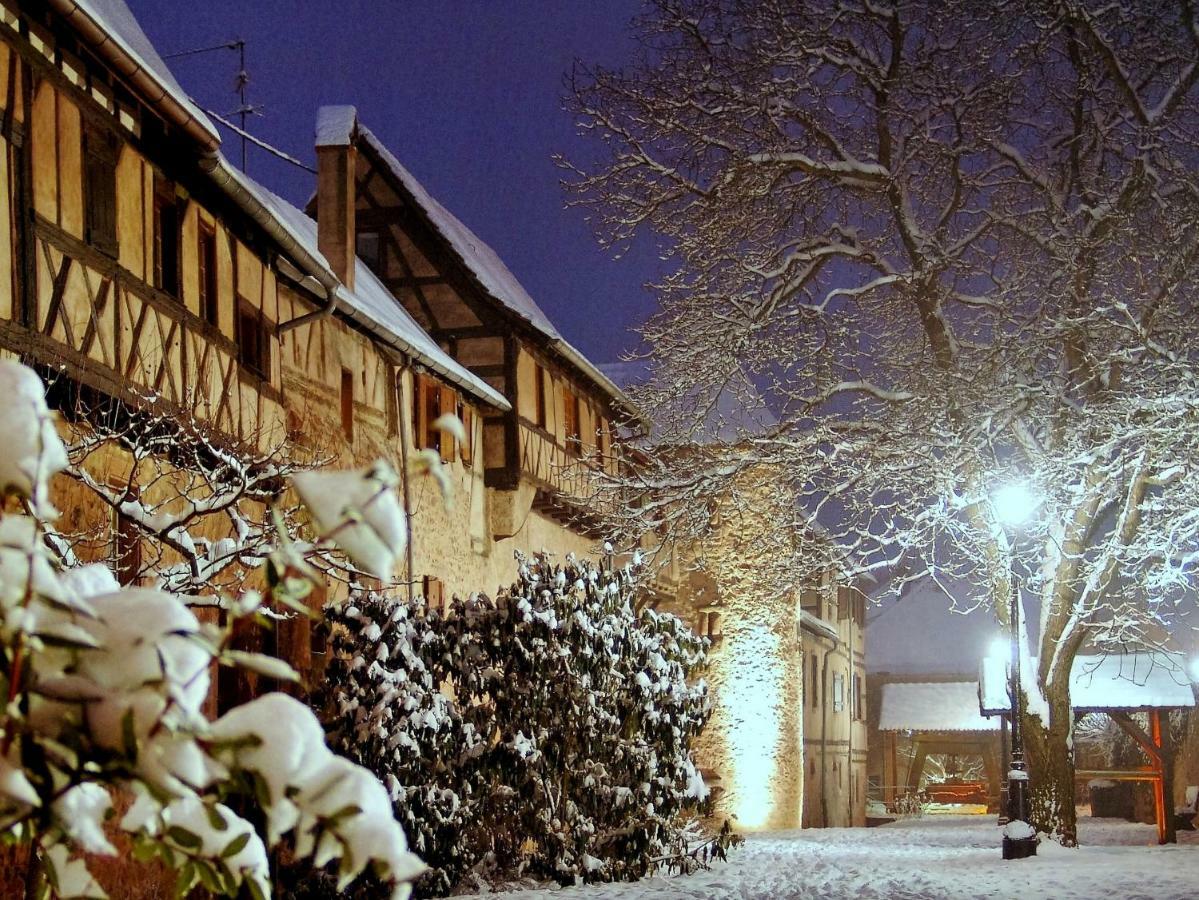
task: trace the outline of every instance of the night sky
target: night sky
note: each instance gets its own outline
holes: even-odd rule
[[[643,285],[662,271],[653,243],[647,239],[618,261],[598,248],[582,209],[567,209],[552,153],[563,152],[575,159],[597,151],[593,142],[577,137],[572,117],[561,107],[565,79],[575,59],[619,66],[636,49],[628,24],[640,8],[640,0],[504,0],[341,0],[334,2],[283,0],[126,0],[161,55],[242,38],[247,40],[248,100],[265,108],[247,124],[249,131],[312,166],[316,107],[340,102],[356,105],[361,119],[427,187],[433,195],[497,251],[566,338],[597,363],[609,362],[637,344],[631,328],[651,313],[654,301]],[[236,52],[222,51],[168,61],[180,83],[207,109],[223,114],[235,111]],[[301,207],[314,188],[314,176],[250,147],[248,173]],[[224,131],[224,152],[235,164],[240,158],[240,140]]]

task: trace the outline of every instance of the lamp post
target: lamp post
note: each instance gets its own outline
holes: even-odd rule
[[[1002,841],[1002,856],[1004,860],[1021,859],[1036,855],[1037,842],[1035,831],[1028,822],[1029,776],[1024,759],[1021,714],[1020,592],[1013,560],[1009,604],[1010,642],[1009,687],[1011,707],[1010,711],[1011,757],[1008,775],[1008,795],[1007,818]],[[1020,484],[1013,484],[997,492],[993,500],[996,517],[1006,526],[1016,527],[1027,519],[1035,506],[1035,501],[1026,487]]]

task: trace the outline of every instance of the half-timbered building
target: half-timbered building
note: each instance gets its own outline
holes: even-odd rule
[[[320,246],[328,260],[358,260],[419,324],[454,359],[505,396],[511,407],[484,410],[482,452],[473,462],[486,487],[487,529],[494,546],[487,551],[495,561],[487,581],[504,581],[511,573],[512,550],[593,553],[596,537],[584,509],[571,500],[586,495],[587,465],[617,465],[612,451],[615,424],[639,415],[616,386],[564,339],[495,252],[433,197],[358,118],[353,106],[320,109],[316,128],[318,187],[309,208],[319,223]],[[412,406],[419,442],[436,439],[425,430],[438,413],[452,410],[452,400],[434,381],[418,376],[412,381]],[[461,564],[461,560],[429,557],[430,569]]]

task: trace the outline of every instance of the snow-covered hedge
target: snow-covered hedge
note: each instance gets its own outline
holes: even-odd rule
[[[706,687],[696,676],[704,661],[704,644],[674,616],[635,610],[636,574],[629,568],[609,572],[569,557],[563,567],[521,558],[518,581],[495,599],[454,600],[444,616],[393,597],[370,593],[328,613],[334,656],[325,680],[331,745],[374,771],[388,785],[399,818],[431,871],[417,889],[443,894],[473,868],[498,876],[520,873],[567,882],[636,879],[666,861],[686,860],[685,814],[699,810],[708,796],[689,749],[710,713]]]
[[[200,622],[184,595],[145,588],[121,588],[103,565],[69,569],[46,541],[48,523],[55,518],[48,481],[68,463],[36,373],[16,363],[0,360],[0,489],[23,506],[25,514],[0,513],[0,690],[7,701],[0,713],[0,842],[29,846],[30,883],[39,897],[103,898],[104,892],[89,870],[83,853],[114,855],[113,832],[123,832],[139,860],[157,859],[178,873],[175,892],[182,897],[198,886],[225,896],[271,897],[268,848],[288,840],[292,855],[320,867],[337,860],[339,881],[346,885],[367,868],[394,886],[392,897],[407,896],[409,883],[423,868],[393,816],[388,792],[371,772],[329,751],[319,722],[308,708],[284,694],[266,694],[210,722],[203,711],[214,663],[241,666],[280,679],[296,677],[281,660],[230,649],[234,624],[257,616],[264,599],[252,590],[219,602],[227,613],[224,627]],[[369,472],[357,495],[338,480],[339,501],[320,508],[321,517],[375,525],[376,513],[396,505],[388,478]],[[274,599],[300,608],[306,562],[286,541],[271,560]],[[394,559],[402,539],[362,556],[358,531],[333,523],[323,527],[356,538],[343,548],[360,566]],[[313,473],[301,494],[320,495],[324,476]],[[108,823],[120,796],[125,814]]]

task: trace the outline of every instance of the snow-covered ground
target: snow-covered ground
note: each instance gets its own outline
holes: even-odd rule
[[[990,816],[937,816],[897,822],[880,828],[811,830],[754,835],[730,854],[730,861],[687,877],[654,878],[635,884],[610,884],[483,895],[490,900],[644,900],[719,900],[726,897],[741,900],[949,900],[953,898],[1051,898],[1057,900],[1092,898],[1163,900],[1196,896],[1199,884],[1199,833],[1181,833],[1178,846],[1158,847],[1154,827],[1107,819],[1080,819],[1081,849],[1071,850],[1043,841],[1035,859],[1005,862],[999,857],[1000,830]]]

